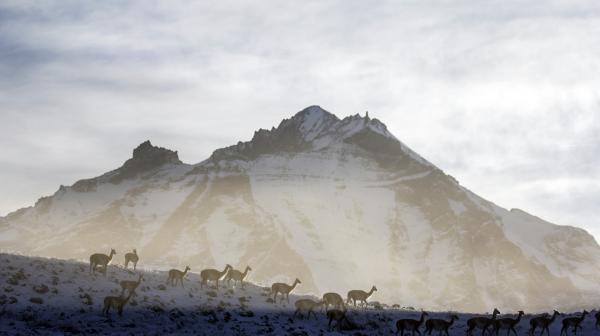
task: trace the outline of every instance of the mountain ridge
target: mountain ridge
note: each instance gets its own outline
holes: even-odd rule
[[[376,282],[382,301],[402,300],[406,303],[428,307],[478,311],[492,305],[507,308],[543,309],[560,305],[592,305],[597,299],[594,289],[600,282],[600,247],[585,230],[555,225],[521,211],[504,209],[472,193],[453,178],[418,155],[392,135],[381,121],[355,115],[341,119],[317,106],[310,106],[269,130],[258,130],[250,141],[216,150],[208,159],[192,165],[181,162],[174,151],[154,146],[148,141],[137,147],[132,157],[119,168],[95,178],[77,181],[70,187],[61,187],[54,195],[40,199],[34,207],[21,209],[0,219],[0,231],[5,248],[32,254],[85,258],[91,248],[105,249],[112,245],[138,249],[146,263],[157,266],[189,264],[194,268],[230,263],[251,264],[258,283],[302,277],[304,291],[316,293],[348,287],[368,287]]]

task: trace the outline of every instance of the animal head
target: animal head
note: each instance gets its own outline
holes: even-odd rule
[[[524,315],[524,312],[521,310],[517,312],[521,315]]]
[[[136,249],[133,249],[133,253],[136,254],[137,254],[137,253]]]
[[[422,310],[422,315],[427,316],[428,316],[428,313]]]
[[[583,315],[585,315],[589,313],[587,310],[584,310],[582,314]]]
[[[226,264],[226,269],[232,269],[233,268],[230,264]]]
[[[188,266],[186,266],[185,271],[191,270],[192,269]]]
[[[247,266],[247,270],[250,271],[252,271],[252,268],[249,266]]]
[[[500,311],[496,308],[494,308],[493,313],[494,314],[500,314]]]
[[[116,254],[116,251],[113,249],[112,248],[110,254],[112,255]]]
[[[459,320],[459,317],[455,314],[451,314],[450,317],[451,319],[455,320]]]
[[[373,284],[372,289],[373,291],[377,291],[376,285],[375,287]]]
[[[297,277],[295,280],[295,283],[301,284],[301,282]]]
[[[561,315],[561,313],[556,310],[554,310],[554,314],[557,315]]]

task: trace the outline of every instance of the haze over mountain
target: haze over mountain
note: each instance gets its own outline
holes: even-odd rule
[[[176,152],[144,142],[122,166],[103,175],[61,187],[54,195],[42,198],[32,207],[18,210],[0,219],[0,236],[3,250],[55,257],[85,259],[92,253],[116,248],[118,262],[129,249],[136,248],[141,256],[140,265],[164,268],[189,264],[193,271],[229,263],[239,268],[249,264],[254,269],[250,276],[253,282],[265,284],[280,280],[302,279],[299,291],[319,294],[328,291],[344,292],[356,288],[367,289],[374,285],[379,289],[372,299],[432,309],[452,309],[485,312],[495,305],[502,310],[524,309],[529,311],[591,307],[599,301],[595,291],[600,284],[600,248],[591,235],[579,228],[555,225],[518,209],[507,210],[477,196],[395,138],[379,120],[357,115],[341,119],[317,106],[310,106],[269,130],[258,130],[250,141],[217,150],[205,161],[192,165],[181,162]]]

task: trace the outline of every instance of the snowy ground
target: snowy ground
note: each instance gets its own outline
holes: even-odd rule
[[[350,308],[347,314],[350,320],[356,324],[357,330],[329,330],[324,312],[317,312],[318,319],[292,319],[295,308],[293,303],[300,297],[290,294],[290,303],[272,303],[268,298],[269,289],[248,284],[245,289],[230,287],[200,289],[198,272],[188,274],[184,283],[185,288],[165,286],[167,275],[164,271],[142,271],[144,279],[135,296],[125,308],[122,316],[118,316],[114,310],[109,316],[103,316],[101,312],[104,296],[120,294],[119,280],[137,280],[137,274],[118,265],[109,265],[107,277],[101,274],[93,275],[88,274],[89,264],[81,262],[0,254],[0,335],[41,335],[84,334],[159,335],[184,334],[207,335],[390,335],[395,332],[395,321],[400,318],[419,318],[420,312],[409,309],[400,309],[374,303],[366,309]],[[600,331],[594,328],[595,320],[593,311],[583,323],[583,331],[577,335],[600,335]],[[450,335],[464,335],[466,321],[471,315],[459,314],[460,319],[451,328]],[[526,315],[517,328],[518,335],[526,335],[530,316]],[[551,335],[559,335],[561,320],[565,315],[557,319],[551,329]],[[430,318],[447,318],[448,312],[430,312]]]

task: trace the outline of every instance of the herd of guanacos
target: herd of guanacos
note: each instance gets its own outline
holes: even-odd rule
[[[305,298],[297,300],[295,304],[296,310],[293,317],[306,313],[309,320],[311,312],[317,319],[315,309],[324,307],[330,325],[335,321],[334,328],[340,326],[344,321],[348,322],[345,304],[353,303],[355,307],[358,302],[367,305],[367,300],[377,289],[374,285],[370,291],[356,290],[349,291],[345,302],[339,294],[331,292],[325,293],[320,301]],[[425,321],[426,312],[422,311],[420,319],[400,319],[396,321],[396,335],[404,336],[404,332],[421,335],[420,328],[425,323],[425,331],[429,336],[434,330],[449,335],[448,330],[459,317],[453,313],[449,315],[450,320],[436,319],[429,319]],[[517,318],[495,318],[500,312],[495,308],[491,317],[474,317],[468,320],[466,334],[470,336],[475,329],[480,329],[483,336],[489,331],[498,335],[500,330],[507,330],[507,336],[512,332],[517,335],[515,328],[520,322],[524,312],[519,310]],[[248,272],[252,270],[249,266],[242,272],[232,268],[228,263],[224,270],[206,269],[201,271],[201,288],[210,281],[214,281],[218,290],[220,280],[239,282],[242,288]],[[121,296],[107,296],[104,300],[103,314],[108,314],[111,307],[115,307],[121,316],[123,309],[144,277],[140,274],[137,281],[125,280],[120,282]],[[549,327],[560,313],[555,310],[552,315],[544,314],[531,318],[528,334],[533,336],[536,330],[540,328],[540,336],[545,332],[549,336]],[[109,255],[98,253],[90,255],[90,273],[95,273],[97,267],[101,267],[105,276],[107,267],[116,253],[112,248]],[[562,327],[560,335],[568,335],[569,327],[575,335],[582,328],[581,324],[588,313],[585,309],[579,317],[567,317],[562,320]],[[271,287],[271,294],[275,303],[278,294],[281,294],[280,303],[285,298],[289,301],[289,294],[301,281],[296,278],[292,285],[281,283],[274,283]],[[168,274],[167,283],[175,287],[178,281],[183,288],[183,279],[187,272],[191,270],[187,265],[184,270],[171,269]],[[139,257],[134,248],[132,252],[125,254],[125,269],[131,262],[135,272]],[[600,328],[600,311],[595,314],[596,328]],[[126,289],[129,296],[124,296]]]

